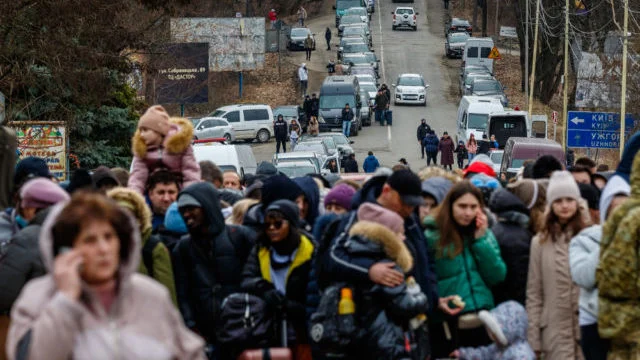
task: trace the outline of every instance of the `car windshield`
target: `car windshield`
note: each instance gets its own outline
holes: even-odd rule
[[[366,9],[364,8],[349,8],[345,13],[345,15],[351,15],[366,16],[368,15]]]
[[[360,88],[365,90],[368,92],[377,92],[377,90],[376,86],[372,83],[362,83],[361,81],[360,86]]]
[[[361,17],[358,15],[346,15],[342,17],[340,21],[341,24],[350,24],[361,23],[362,21]]]
[[[346,53],[360,53],[369,51],[369,46],[363,43],[353,43],[351,44],[345,44],[343,48],[343,52]],[[363,58],[364,62],[366,62],[366,59],[363,55],[362,59]]]
[[[285,117],[297,117],[298,113],[296,109],[292,108],[277,108],[273,110],[273,112],[274,118],[278,118],[276,117],[281,114]]]
[[[367,61],[372,63],[376,62],[377,58],[376,58],[375,54],[371,53],[365,53],[365,58],[366,56]]]
[[[466,67],[464,70],[464,74],[466,75],[470,73],[483,73],[490,74],[489,70],[485,67],[484,66],[480,66],[478,67]]]
[[[306,176],[308,174],[312,173],[316,173],[315,167],[311,165],[295,165],[291,164],[281,163],[276,166],[278,170],[287,176],[291,178]]]
[[[484,114],[469,114],[468,117],[468,128],[471,129],[481,130],[485,129],[487,125],[488,115]]]
[[[354,74],[358,79],[359,81],[366,82],[371,82],[375,81],[375,78],[369,73],[364,73],[362,74]]]
[[[466,33],[453,33],[449,35],[449,41],[452,43],[457,43],[466,42],[466,41],[469,37],[470,36]]]
[[[307,143],[303,142],[296,145],[294,150],[295,152],[302,151],[308,151],[315,152],[320,154],[324,154],[325,153],[323,144],[315,142],[316,143]]]
[[[502,90],[500,83],[495,81],[481,81],[477,82],[474,82],[473,86],[473,90],[476,91],[493,91],[498,92]]]
[[[492,162],[495,164],[501,164],[503,155],[505,153],[501,152],[493,152],[490,157]]]
[[[338,145],[343,145],[348,144],[348,142],[345,136],[341,134],[332,134],[331,137],[337,146]]]
[[[490,80],[492,78],[490,75],[486,74],[481,74],[471,75],[472,74],[466,76],[465,83],[467,85],[473,84],[472,83],[477,80],[484,79]]]
[[[348,103],[352,108],[355,104],[355,99],[353,95],[341,94],[334,95],[321,95],[319,102],[319,107],[322,109],[340,109],[344,108],[345,104]]]
[[[359,0],[337,0],[336,5],[336,9],[339,10],[345,10],[349,8],[355,7],[359,7],[361,5],[361,1]]]
[[[452,25],[459,26],[468,26],[469,24],[470,23],[466,20],[461,19],[457,18],[453,18],[455,19],[452,19]]]
[[[424,86],[424,83],[421,77],[413,76],[403,76],[405,77],[400,77],[398,80],[398,84],[396,85],[403,86]]]
[[[191,121],[194,128],[195,128],[200,121],[202,119],[190,119],[190,121]]]
[[[348,64],[352,63],[356,65],[359,64],[369,64],[364,56],[350,56],[345,54],[344,59],[344,63]]]
[[[412,14],[414,13],[413,9],[396,9],[396,13],[397,15]]]
[[[207,116],[210,117],[222,117],[225,113],[226,115],[226,111],[221,110],[217,110]]]
[[[364,28],[360,27],[350,26],[345,28],[343,32],[343,37],[345,37],[351,35],[360,35],[365,33],[365,32]]]
[[[291,36],[294,37],[306,37],[309,33],[310,35],[310,31],[309,29],[301,28],[295,28],[291,30]]]

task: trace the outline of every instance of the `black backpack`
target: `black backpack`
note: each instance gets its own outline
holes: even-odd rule
[[[313,346],[317,351],[318,355],[328,358],[342,358],[347,357],[349,348],[355,341],[357,337],[357,330],[355,314],[345,315],[339,315],[338,310],[342,288],[349,287],[344,283],[337,283],[326,288],[323,293],[317,310],[311,315],[310,322],[310,339]]]
[[[268,346],[276,332],[274,326],[273,315],[264,301],[259,297],[246,293],[235,293],[228,296],[224,299],[220,308],[218,323],[217,338],[219,343],[239,348],[257,348]]]

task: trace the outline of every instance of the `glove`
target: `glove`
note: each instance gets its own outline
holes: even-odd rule
[[[286,304],[286,300],[285,296],[275,289],[267,291],[264,295],[264,299],[268,306],[272,308],[273,309],[277,309],[282,310]]]

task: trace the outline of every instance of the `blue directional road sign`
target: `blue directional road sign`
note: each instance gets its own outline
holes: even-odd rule
[[[588,148],[619,149],[620,133],[621,126],[618,113],[595,112],[568,111],[568,147],[573,148]],[[632,114],[627,114],[625,120],[625,137],[628,138],[634,128],[635,121]]]

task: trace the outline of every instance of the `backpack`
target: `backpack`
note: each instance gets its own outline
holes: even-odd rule
[[[255,348],[268,346],[273,334],[277,333],[274,326],[273,315],[269,310],[266,302],[257,296],[246,293],[235,293],[228,296],[224,299],[220,308],[219,317],[219,325],[216,333],[218,342],[222,344],[227,344],[234,347],[243,348]]]
[[[157,245],[161,242],[160,238],[156,236],[151,236],[146,242],[142,250],[142,257],[143,263],[148,272],[148,276],[153,278],[154,274],[153,259],[153,251]]]
[[[344,315],[339,315],[338,310],[342,288],[349,287],[344,283],[337,283],[326,288],[323,293],[318,307],[315,312],[311,315],[310,322],[310,339],[313,346],[319,354],[327,358],[336,358],[347,357],[348,349],[351,344],[355,341],[357,334],[356,320],[354,314]]]

